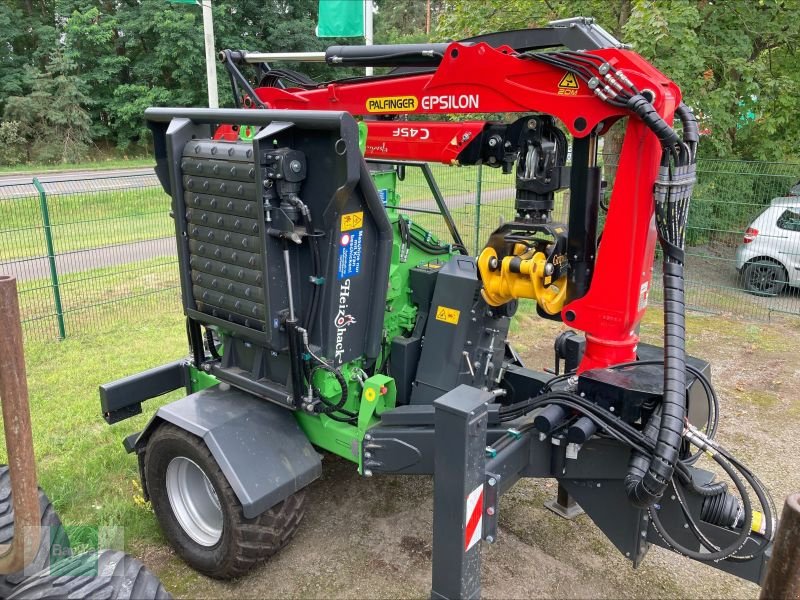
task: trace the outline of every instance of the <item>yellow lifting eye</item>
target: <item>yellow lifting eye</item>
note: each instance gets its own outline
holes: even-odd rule
[[[478,267],[483,283],[482,296],[490,306],[500,306],[512,300],[521,298],[534,299],[546,314],[554,315],[560,313],[566,298],[567,278],[566,274],[555,281],[550,281],[551,277],[545,274],[546,256],[541,252],[536,252],[531,255],[532,251],[516,246],[514,250],[526,250],[518,254],[507,256],[500,260],[495,250],[490,247],[484,249],[478,259]]]

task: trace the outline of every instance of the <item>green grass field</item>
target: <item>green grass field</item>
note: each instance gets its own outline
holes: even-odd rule
[[[60,254],[73,251],[166,237],[174,234],[173,223],[169,217],[170,203],[168,198],[160,187],[140,187],[123,190],[48,195],[48,206],[55,253]],[[0,260],[10,260],[47,255],[40,207],[38,197],[0,199]]]
[[[0,165],[0,174],[31,174],[32,176],[43,173],[61,172],[79,170],[96,170],[126,168],[136,168],[153,166],[154,162],[151,157],[134,157],[132,158],[114,158],[76,163],[64,164],[27,164],[12,166]]]
[[[65,524],[71,527],[81,525],[89,526],[78,530],[89,534],[95,526],[123,526],[126,541],[151,541],[159,538],[154,519],[140,497],[135,458],[124,453],[121,442],[126,435],[142,428],[157,405],[148,406],[146,414],[111,428],[101,419],[97,389],[100,384],[179,358],[186,353],[185,333],[176,290],[113,305],[103,320],[104,327],[100,334],[69,337],[63,342],[26,340],[26,357],[33,428],[40,485],[46,490]],[[4,446],[0,454],[0,462],[8,462]],[[91,317],[96,320],[103,318],[102,313],[92,312]]]
[[[173,224],[169,217],[170,201],[161,188],[154,186],[95,192],[48,194],[48,207],[55,252],[61,254],[68,252],[172,236]],[[0,200],[0,262],[47,255],[38,196],[30,197]],[[476,170],[434,164],[432,168],[443,194],[448,197],[474,194]],[[419,168],[409,168],[405,180],[399,184],[403,203],[433,198]],[[484,169],[483,190],[501,189],[514,184],[510,178],[502,178],[492,170]],[[453,209],[455,218],[460,209]]]

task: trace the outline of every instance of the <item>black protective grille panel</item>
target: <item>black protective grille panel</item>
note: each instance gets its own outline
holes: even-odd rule
[[[261,331],[265,327],[266,311],[263,281],[262,228],[258,203],[261,199],[259,187],[255,182],[256,171],[251,144],[199,140],[186,144],[181,163],[187,231],[189,242],[189,265],[191,270],[192,292],[197,307],[201,312]]]

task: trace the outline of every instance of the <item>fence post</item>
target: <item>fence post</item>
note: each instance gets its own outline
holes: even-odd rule
[[[34,176],[33,183],[39,194],[39,200],[49,265],[49,269],[54,299],[58,329],[59,339],[65,339],[66,335],[62,304],[52,236],[46,193],[38,178]]]
[[[474,244],[475,250],[474,255],[477,257],[480,251],[480,246],[481,208],[482,174],[482,165],[478,163],[476,174],[476,187],[475,210],[475,235]]]

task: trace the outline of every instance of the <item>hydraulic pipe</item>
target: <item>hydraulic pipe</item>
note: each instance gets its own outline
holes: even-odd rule
[[[768,568],[760,596],[761,600],[786,600],[800,598],[800,493],[796,493],[787,497],[776,534],[771,557],[768,564]]]
[[[241,60],[247,63],[280,62],[325,62],[326,52],[242,52]]]
[[[11,480],[14,514],[14,537],[11,543],[0,545],[0,574],[14,573],[22,569],[35,557],[40,541],[40,511],[30,415],[21,323],[16,281],[15,277],[0,275],[0,330],[4,338],[4,346],[0,356],[0,399]]]

